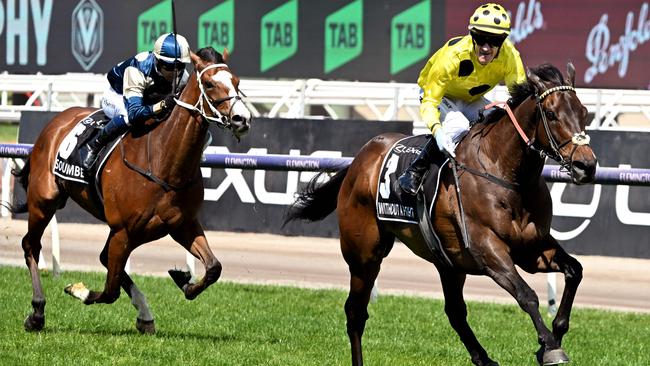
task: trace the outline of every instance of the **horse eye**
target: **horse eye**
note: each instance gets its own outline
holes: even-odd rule
[[[214,88],[214,84],[210,81],[209,81],[205,82],[206,89],[207,88],[209,89]]]
[[[554,112],[552,111],[547,111],[549,110],[545,111],[547,119],[552,120],[557,120],[557,118]]]

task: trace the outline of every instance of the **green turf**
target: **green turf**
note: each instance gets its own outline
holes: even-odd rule
[[[186,301],[170,279],[134,276],[135,281],[147,296],[156,318],[157,332],[156,336],[141,336],[134,328],[136,313],[125,294],[114,304],[85,306],[62,292],[65,284],[83,280],[90,288],[99,289],[103,284],[104,274],[65,272],[60,279],[44,273],[43,284],[47,298],[46,329],[38,334],[23,331],[23,321],[30,309],[31,288],[27,268],[0,267],[1,315],[0,322],[0,364],[11,365],[345,365],[350,363],[349,346],[345,330],[345,317],[342,309],[346,292],[333,290],[308,290],[295,288],[218,283],[194,301]],[[467,352],[448,323],[441,300],[381,295],[369,308],[370,316],[364,336],[365,361],[368,365],[471,365]],[[650,365],[650,315],[575,309],[569,334],[565,337],[564,346],[574,365]],[[478,337],[490,355],[502,365],[535,365],[533,353],[537,348],[536,336],[529,318],[516,306],[469,303],[469,319]]]
[[[18,131],[18,125],[10,123],[4,123],[0,122],[0,143],[14,143],[17,141]]]

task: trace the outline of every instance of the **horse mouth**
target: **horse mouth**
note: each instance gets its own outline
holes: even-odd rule
[[[238,138],[239,138],[247,134],[250,128],[248,125],[239,125],[233,124],[232,127],[232,131],[234,135]]]
[[[595,182],[596,164],[585,164],[576,160],[572,165],[571,176],[574,183],[578,185],[589,184]]]

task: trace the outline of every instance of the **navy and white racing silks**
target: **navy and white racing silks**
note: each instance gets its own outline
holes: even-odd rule
[[[155,84],[162,87],[162,89],[171,92],[171,83],[164,79],[156,69],[156,58],[152,52],[143,52],[120,63],[111,69],[107,76],[109,82],[112,89],[119,94],[123,95],[125,106],[128,113],[128,121],[133,122],[145,120],[154,115],[154,110],[152,105],[145,105],[143,101],[145,90]],[[182,90],[186,83],[189,77],[188,71],[184,70],[181,79],[179,83],[178,90]]]

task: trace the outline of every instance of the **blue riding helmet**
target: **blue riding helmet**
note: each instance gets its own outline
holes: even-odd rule
[[[167,64],[181,63],[186,64],[191,62],[190,57],[190,48],[186,38],[178,34],[168,33],[169,34],[164,34],[157,39],[154,45],[153,53],[157,60]]]

